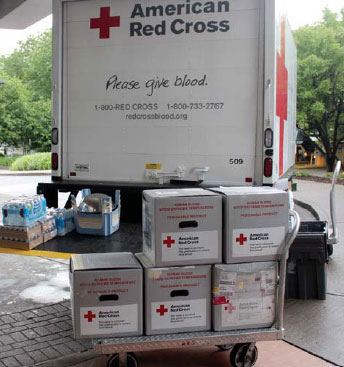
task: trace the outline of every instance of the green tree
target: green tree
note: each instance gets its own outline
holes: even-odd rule
[[[32,95],[32,100],[37,100],[41,99],[48,100],[51,98],[51,74],[52,48],[51,44],[52,40],[52,34],[51,30],[49,30],[36,36],[30,36],[26,41],[18,43],[19,47],[11,54],[0,59],[0,69],[6,74],[13,77],[19,78],[23,83],[27,85]]]
[[[17,147],[22,147],[24,154],[31,149],[42,150],[48,150],[50,143],[50,126],[51,104],[50,100],[45,100],[41,99],[36,101],[31,100],[31,94],[28,88],[20,79],[2,75],[0,77],[6,81],[5,85],[0,91],[0,144],[4,144]]]
[[[24,42],[20,42],[18,47],[10,56],[4,56],[0,58],[0,78],[4,80],[5,84],[4,88],[0,89],[0,143],[23,148],[24,153],[32,149],[40,151],[47,151],[50,146],[51,99],[51,31],[47,31],[35,37],[30,37]]]
[[[297,118],[298,124],[307,134],[315,134],[321,143],[316,146],[325,156],[328,170],[333,171],[339,146],[344,143],[344,8],[340,14],[336,14],[325,8],[322,22],[313,26],[305,26],[294,32],[298,50],[298,114]]]

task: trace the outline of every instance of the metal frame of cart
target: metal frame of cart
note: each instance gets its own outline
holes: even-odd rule
[[[282,339],[284,334],[283,323],[284,295],[285,291],[286,269],[286,265],[289,252],[289,248],[293,242],[298,232],[300,224],[300,219],[296,211],[290,210],[290,219],[293,224],[293,228],[287,235],[281,257],[280,261],[278,287],[276,316],[276,323],[272,328],[239,330],[219,332],[201,332],[148,336],[115,338],[101,339],[94,339],[93,344],[94,348],[97,353],[110,356],[107,363],[107,367],[138,367],[137,359],[130,353],[137,352],[187,347],[210,346],[217,346],[221,349],[232,349],[230,356],[230,363],[232,367],[250,367],[254,365],[257,359],[258,353],[255,343],[259,341],[272,341]]]

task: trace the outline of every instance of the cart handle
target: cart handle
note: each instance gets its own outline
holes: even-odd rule
[[[327,245],[332,245],[338,243],[338,234],[336,220],[335,199],[335,188],[340,171],[341,167],[341,161],[338,161],[335,168],[332,180],[332,185],[330,195],[330,212],[332,224],[332,232],[327,241]]]
[[[292,230],[288,232],[285,239],[285,243],[284,247],[282,251],[280,263],[280,276],[279,280],[278,301],[277,322],[276,324],[277,328],[282,330],[283,326],[283,318],[284,302],[285,290],[286,274],[287,260],[289,256],[289,249],[298,233],[300,225],[300,218],[297,212],[293,210],[289,210],[289,216],[293,224]]]

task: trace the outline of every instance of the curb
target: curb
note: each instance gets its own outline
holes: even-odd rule
[[[318,213],[311,205],[301,201],[294,198],[294,200],[295,204],[303,208],[304,209],[309,211],[318,222],[320,219],[320,217]]]
[[[0,176],[49,176],[51,175],[51,171],[50,170],[46,170],[28,171],[14,171],[4,170],[0,170]]]

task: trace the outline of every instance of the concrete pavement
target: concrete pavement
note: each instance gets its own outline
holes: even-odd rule
[[[329,262],[327,272],[327,298],[325,301],[313,300],[287,300],[285,308],[285,324],[286,332],[285,339],[290,342],[299,347],[336,364],[340,366],[344,366],[344,341],[342,337],[344,326],[344,319],[342,311],[344,308],[344,204],[344,186],[337,184],[336,191],[336,204],[337,224],[339,232],[339,243],[334,246],[334,252]],[[317,183],[309,181],[294,180],[297,182],[298,190],[294,194],[295,198],[303,201],[311,205],[319,213],[320,219],[330,221],[329,198],[330,184]]]

